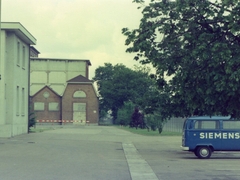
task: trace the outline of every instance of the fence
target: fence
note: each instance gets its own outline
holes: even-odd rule
[[[169,120],[164,124],[163,131],[178,132],[182,132],[182,130],[183,124],[186,118],[172,118]],[[37,120],[36,123],[37,126],[48,125],[73,125],[74,122],[78,122],[77,121],[69,120]],[[86,125],[89,125],[89,121],[86,121]],[[105,121],[108,123],[112,124],[112,122]],[[105,122],[104,120],[103,122]]]
[[[74,125],[78,124],[78,125],[80,124],[85,125],[89,125],[89,121],[83,121],[79,120],[81,121],[71,120],[36,120],[36,124],[37,126],[48,125],[48,126],[51,125],[56,125],[54,126],[59,125],[72,125],[76,124]]]
[[[185,118],[172,118],[169,120],[164,124],[163,131],[178,132],[182,132],[183,122],[184,124]]]

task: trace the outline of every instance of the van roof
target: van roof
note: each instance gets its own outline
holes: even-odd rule
[[[195,116],[191,117],[187,118],[187,119],[202,120],[230,120],[231,116]]]

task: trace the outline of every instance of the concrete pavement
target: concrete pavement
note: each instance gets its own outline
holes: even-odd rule
[[[213,153],[211,159],[205,160],[200,160],[192,153],[181,151],[180,147],[181,143],[181,136],[165,137],[167,136],[157,137],[150,137],[133,134],[115,127],[91,126],[77,126],[75,127],[66,127],[59,129],[51,130],[40,133],[35,133],[23,135],[8,139],[0,139],[0,180],[63,180],[67,179],[76,180],[82,179],[87,180],[141,180],[145,179],[174,180],[240,180],[240,166],[239,161],[240,157],[240,153]]]
[[[127,159],[128,164],[132,180],[158,180],[157,176],[156,175],[153,171],[152,169],[147,162],[143,158],[139,153],[135,147],[132,143],[123,143],[123,147],[126,159]]]
[[[59,179],[57,180],[66,179],[110,179],[108,180],[117,179],[121,180],[124,179],[135,179],[158,179],[157,177],[151,168],[138,152],[133,144],[133,141],[140,142],[149,141],[149,139],[143,136],[135,135],[126,131],[113,127],[89,126],[75,126],[77,127],[59,128],[39,133],[34,133],[22,135],[7,139],[0,139],[0,179],[7,180],[27,180],[33,179],[37,180],[48,179]]]

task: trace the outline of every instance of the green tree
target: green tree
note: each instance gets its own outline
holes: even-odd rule
[[[134,109],[134,104],[131,102],[125,102],[123,106],[123,107],[118,110],[116,124],[119,124],[124,126],[128,126],[131,120],[131,116]]]
[[[130,30],[127,28],[123,28],[122,33],[127,36],[126,40],[127,52],[136,53],[135,60],[139,61],[144,64],[151,63],[156,69],[156,80],[161,91],[170,97],[171,106],[169,108],[173,111],[168,115],[182,116],[186,116],[194,114],[203,115],[201,114],[210,115],[216,114],[229,115],[236,118],[240,117],[240,54],[240,1],[236,0],[209,1],[205,0],[152,0],[148,5],[143,5],[144,0],[134,0],[134,2],[141,4],[143,16],[137,29]],[[171,77],[169,81],[165,79]]]
[[[114,122],[117,118],[117,111],[123,106],[125,102],[131,102],[135,104],[139,98],[144,96],[144,95],[148,90],[152,82],[147,79],[149,79],[148,72],[146,72],[141,69],[133,70],[121,64],[113,65],[109,63],[105,63],[105,65],[98,67],[95,71],[95,76],[93,79],[97,84],[98,90],[100,97],[99,99],[100,103],[100,109],[106,111],[111,110]]]

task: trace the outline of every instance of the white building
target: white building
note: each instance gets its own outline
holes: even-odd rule
[[[63,95],[65,89],[67,85],[67,81],[77,76],[81,75],[87,78],[88,78],[89,70],[89,66],[91,66],[91,64],[89,60],[74,59],[46,58],[31,57],[30,70],[30,96],[34,95],[37,92],[45,86],[49,86],[49,87],[60,95]]]
[[[36,45],[36,40],[20,23],[16,22],[1,22],[1,43],[0,66],[0,127],[0,137],[10,137],[28,132],[28,118],[29,96],[29,78],[30,56],[29,58],[30,50],[30,45]]]

